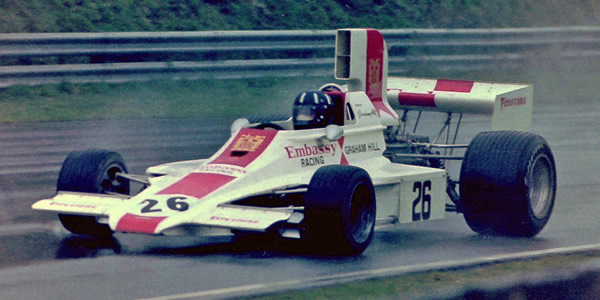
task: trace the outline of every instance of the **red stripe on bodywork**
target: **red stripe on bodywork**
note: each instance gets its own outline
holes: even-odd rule
[[[409,106],[417,106],[432,107],[436,107],[435,99],[435,95],[433,93],[421,94],[423,93],[418,93],[400,92],[398,95],[398,100],[400,105]]]
[[[450,80],[447,79],[438,79],[434,91],[460,92],[468,93],[472,90],[474,83],[473,81]]]
[[[270,130],[254,129],[245,128],[240,130],[236,136],[221,154],[209,164],[227,164],[242,167],[246,167],[262,154],[277,134],[277,131]],[[211,173],[190,173],[182,179],[161,191],[157,194],[171,194],[191,196],[200,199],[220,188],[237,177]]]
[[[378,31],[373,29],[367,29],[367,54],[365,92],[371,101],[379,116],[382,110],[391,116],[396,116],[383,101],[383,71],[385,60],[384,62],[385,44],[382,34]]]
[[[190,173],[182,179],[161,191],[157,194],[168,194],[185,195],[194,197],[200,199],[211,193],[236,178],[236,177],[225,175],[209,173]]]
[[[342,136],[339,140],[338,138],[338,143],[340,147],[341,151],[341,159],[340,164],[343,165],[349,165],[349,163],[345,155],[344,150],[344,143],[345,137]]]
[[[221,155],[211,162],[211,164],[228,164],[242,167],[246,167],[258,157],[259,157],[272,141],[278,132],[274,130],[268,130],[244,128],[243,127]]]
[[[166,217],[165,216],[157,217],[152,217],[140,216],[128,213],[120,219],[116,227],[116,231],[126,232],[130,232],[147,233],[151,234],[154,233],[159,223],[163,221]]]

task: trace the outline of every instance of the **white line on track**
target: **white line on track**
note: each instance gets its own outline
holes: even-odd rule
[[[388,276],[392,276],[415,272],[445,269],[461,268],[483,264],[521,259],[540,257],[548,255],[573,253],[600,249],[600,244],[585,245],[530,251],[481,257],[470,259],[428,263],[424,264],[392,267],[335,274],[308,279],[303,279],[283,281],[269,283],[248,285],[218,289],[177,294],[148,298],[143,298],[139,300],[166,300],[227,298],[237,296],[249,296],[255,294],[287,290],[290,289],[299,289],[352,281],[357,280],[364,280]]]
[[[52,221],[44,223],[21,223],[8,225],[4,225],[0,226],[0,237],[5,236],[11,236],[31,233],[36,232],[48,232],[56,234],[62,233],[66,232],[62,226],[59,221]]]

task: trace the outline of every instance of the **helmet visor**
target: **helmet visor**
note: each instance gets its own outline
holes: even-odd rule
[[[295,118],[297,121],[306,122],[313,121],[315,118],[315,110],[310,106],[302,106],[300,107],[296,107],[294,112],[295,114]]]

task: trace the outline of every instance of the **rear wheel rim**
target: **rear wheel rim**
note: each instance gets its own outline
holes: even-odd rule
[[[534,161],[529,182],[528,195],[529,193],[529,202],[533,215],[538,219],[542,219],[546,217],[551,206],[554,192],[554,177],[551,171],[552,170],[550,162],[547,156],[543,155],[540,156]]]
[[[354,240],[358,243],[363,243],[368,240],[374,220],[373,212],[372,208],[373,202],[370,191],[364,183],[356,187],[352,195],[350,210],[350,219],[351,233]]]

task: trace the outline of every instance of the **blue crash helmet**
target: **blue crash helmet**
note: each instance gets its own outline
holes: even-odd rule
[[[294,101],[293,114],[293,119],[294,129],[298,130],[318,128],[323,128],[332,123],[334,114],[333,112],[334,106],[330,97],[326,94],[320,91],[308,91],[299,94]]]

